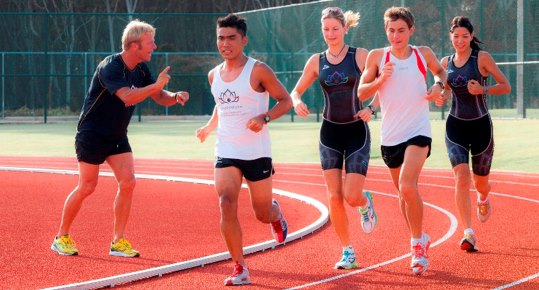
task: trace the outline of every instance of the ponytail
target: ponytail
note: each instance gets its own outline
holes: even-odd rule
[[[470,43],[470,47],[474,50],[481,50],[481,46],[480,48],[479,43],[483,43],[480,41],[474,36],[471,42]]]

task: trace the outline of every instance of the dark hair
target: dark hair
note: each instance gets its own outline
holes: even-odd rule
[[[245,36],[247,31],[247,27],[246,20],[243,18],[231,13],[226,16],[218,18],[217,21],[217,28],[229,27],[236,28],[239,33],[243,36]]]
[[[470,33],[470,34],[473,33],[474,29],[472,24],[468,18],[464,16],[457,16],[451,21],[450,28],[450,33],[453,33],[455,28],[462,27],[467,29]],[[471,48],[475,50],[481,50],[479,43],[483,43],[480,41],[474,36],[470,44]]]

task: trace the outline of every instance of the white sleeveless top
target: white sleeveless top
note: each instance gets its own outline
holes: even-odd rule
[[[250,77],[256,60],[249,57],[240,75],[234,80],[230,82],[223,81],[220,76],[220,69],[224,64],[218,65],[213,71],[213,81],[211,86],[211,90],[216,104],[218,117],[217,137],[215,149],[215,155],[219,157],[246,160],[252,160],[264,157],[271,157],[271,144],[268,127],[264,126],[260,132],[256,133],[246,128],[247,121],[256,116],[267,112],[269,104],[269,94],[267,91],[260,93],[254,90],[250,84]]]
[[[401,60],[393,56],[390,51],[390,47],[384,48],[384,52],[380,66],[381,69],[384,64],[390,61],[395,63],[394,70],[392,76],[387,79],[378,90],[381,111],[382,115],[381,132],[381,145],[386,146],[394,146],[407,141],[412,138],[420,135],[432,138],[431,129],[429,118],[429,104],[426,98],[426,62],[419,50],[414,46],[410,47],[414,50],[408,59]]]

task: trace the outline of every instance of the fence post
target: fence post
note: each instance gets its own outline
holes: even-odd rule
[[[165,53],[165,66],[166,68],[169,64],[169,53]],[[165,108],[165,116],[168,116],[169,114],[169,106],[164,106]],[[168,90],[168,84],[167,82],[165,89]],[[159,71],[159,67],[158,70],[156,71]]]
[[[86,93],[88,89],[88,73],[89,75],[88,68],[88,53],[86,52],[83,53],[84,71],[83,70],[84,78],[84,85],[83,92],[82,96],[85,98],[86,97]]]
[[[48,71],[50,75],[51,71],[51,64],[50,57],[51,57],[48,52],[49,48],[48,46],[49,44],[49,37],[47,32],[47,37],[45,37],[45,42],[44,46],[45,48],[44,52],[45,64],[45,69],[47,69],[43,71]],[[45,125],[47,123],[48,115],[48,98],[50,93],[47,89],[47,94],[43,94],[44,98],[43,103],[44,117],[44,121]],[[50,22],[50,18],[49,15],[45,15],[45,19],[46,19],[43,31],[44,33],[49,31]],[[44,81],[45,85],[46,83],[49,88],[51,80],[51,78],[49,75],[49,81]]]
[[[525,108],[523,83],[524,73],[524,65],[518,63],[522,63],[524,60],[524,29],[524,6],[523,0],[517,0],[517,20],[516,59],[517,63],[516,67],[517,72],[516,75],[516,98],[517,114],[523,116],[521,117],[526,118],[526,108]]]
[[[5,119],[5,55],[6,54],[2,53],[1,62],[2,62],[2,66],[1,70],[2,74],[2,81],[1,79],[2,87],[1,93],[2,97],[2,119]]]

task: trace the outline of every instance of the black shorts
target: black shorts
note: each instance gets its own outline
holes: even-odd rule
[[[346,173],[357,173],[366,176],[369,162],[371,142],[369,129],[366,123],[360,120],[352,123],[342,124],[338,124],[323,120],[320,131],[320,141],[319,148],[321,164],[323,170],[334,169],[342,169],[344,163]]]
[[[242,173],[246,180],[253,181],[259,181],[268,178],[275,173],[272,163],[272,159],[268,157],[259,158],[254,160],[244,160],[228,158],[216,157],[215,162],[215,168],[219,168],[234,167],[238,168]]]
[[[126,138],[116,142],[106,144],[96,145],[84,142],[80,140],[75,140],[75,148],[78,162],[79,161],[85,162],[90,164],[99,165],[105,162],[105,161],[109,156],[123,153],[132,152],[130,145],[127,138]]]
[[[397,168],[401,166],[404,161],[404,157],[407,146],[413,145],[421,147],[429,147],[427,158],[430,156],[432,139],[428,137],[419,135],[412,138],[405,142],[398,144],[394,146],[381,146],[382,157],[386,165],[390,168]]]
[[[478,119],[472,120],[464,120],[458,119],[451,115],[448,116],[446,123],[446,135],[445,140],[449,158],[452,167],[465,163],[468,165],[470,153],[471,155],[473,173],[479,176],[484,176],[489,175],[491,167],[494,151],[493,128],[490,116],[488,114]]]

